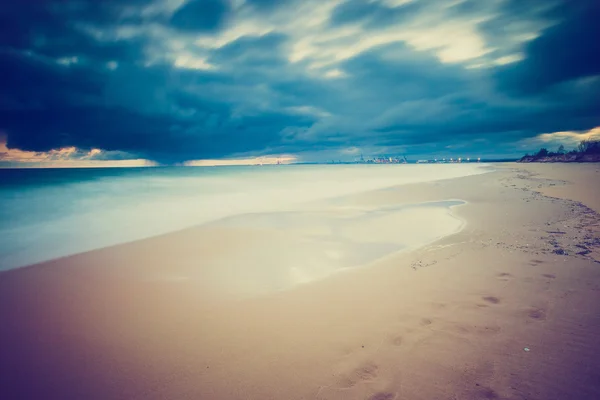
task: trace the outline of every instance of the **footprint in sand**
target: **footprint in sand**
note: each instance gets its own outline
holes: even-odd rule
[[[538,308],[533,308],[527,311],[527,315],[530,319],[542,321],[542,320],[546,320],[546,314],[545,310]]]
[[[503,272],[496,275],[496,277],[500,280],[504,281],[508,281],[514,276],[509,273]]]
[[[428,326],[432,324],[432,320],[427,318],[423,318],[420,323],[421,326]]]
[[[396,393],[384,392],[378,392],[367,399],[370,400],[394,400],[396,397]]]
[[[498,304],[501,302],[499,298],[494,296],[485,296],[481,298],[487,302],[493,304]]]
[[[479,391],[478,389],[477,392],[478,398],[491,400],[495,399],[499,399],[499,397],[497,393],[492,389],[487,387],[479,387]]]
[[[357,368],[341,379],[339,383],[341,388],[350,388],[360,383],[360,382],[371,381],[377,378],[378,370],[379,369],[377,365],[373,363],[367,363]]]
[[[457,324],[457,325],[450,327],[450,331],[455,332],[461,335],[491,336],[498,334],[501,330],[501,326],[491,325],[487,325],[479,326],[475,325]]]
[[[554,279],[557,277],[553,274],[542,274],[543,277],[550,279]]]
[[[396,336],[390,341],[392,345],[397,346],[401,346],[403,342],[403,337],[401,336]]]
[[[532,259],[529,264],[529,265],[534,266],[540,265],[540,264],[544,263],[544,261],[535,259]]]
[[[431,303],[432,307],[437,310],[441,310],[446,308],[447,306],[447,304],[438,302],[433,302],[435,303]]]

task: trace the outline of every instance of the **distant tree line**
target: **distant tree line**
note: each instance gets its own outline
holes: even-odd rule
[[[552,152],[545,148],[541,148],[538,152],[532,155],[526,154],[525,157],[532,157],[536,159],[549,157],[553,157],[565,155],[573,155],[577,156],[586,155],[600,155],[600,139],[588,139],[580,142],[576,149],[567,152],[562,144],[559,146],[556,152]]]

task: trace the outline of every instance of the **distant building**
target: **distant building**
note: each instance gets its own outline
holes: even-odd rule
[[[400,164],[400,163],[404,164],[408,163],[405,156],[380,156],[368,159],[365,159],[361,153],[360,159],[357,159],[353,162],[357,163],[376,164]]]

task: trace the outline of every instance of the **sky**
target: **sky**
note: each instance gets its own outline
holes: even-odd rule
[[[76,166],[108,163],[128,165],[205,165],[209,159],[217,163],[265,160],[304,161],[353,160],[361,156],[405,155],[410,159],[429,157],[517,157],[538,147],[574,147],[581,138],[600,138],[600,2],[594,0],[93,0],[24,0],[5,3],[0,10],[0,161]]]

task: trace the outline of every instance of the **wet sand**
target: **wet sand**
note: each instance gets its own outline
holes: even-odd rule
[[[243,253],[251,261],[258,255],[247,251],[266,248],[286,254],[298,247],[298,233],[273,225],[213,224],[121,246],[117,246],[0,274],[0,399],[360,399],[600,399],[600,270],[599,197],[589,193],[600,181],[599,167],[591,165],[537,165],[501,164],[490,174],[404,186],[362,194],[318,204],[363,210],[458,199],[469,203],[452,209],[452,213],[467,223],[461,231],[416,250],[391,252],[384,257],[372,257],[359,268],[351,268],[281,290],[258,290],[250,296],[239,297],[215,288],[213,276],[206,275],[206,266]],[[401,217],[391,225],[404,232],[420,229],[415,223],[402,225]],[[351,236],[364,241],[359,225]],[[239,277],[241,263],[230,273]],[[259,253],[267,264],[269,252]]]

